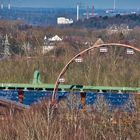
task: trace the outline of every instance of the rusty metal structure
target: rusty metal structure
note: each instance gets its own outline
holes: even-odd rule
[[[96,44],[89,48],[84,50],[73,57],[64,67],[58,76],[54,86],[54,88],[52,96],[52,102],[55,102],[56,100],[56,95],[59,88],[60,82],[61,84],[60,80],[64,75],[65,73],[68,69],[71,64],[75,62],[75,60],[76,60],[80,57],[84,55],[88,55],[87,51],[88,52],[93,51],[98,48],[102,48],[103,52],[107,52],[106,48],[111,46],[118,47],[122,47],[126,49],[127,54],[132,54],[135,52],[133,51],[140,52],[140,49],[130,45],[115,43],[102,43],[100,44]],[[91,86],[89,89],[92,90],[96,89],[101,90],[113,90],[113,87],[97,87],[99,88]],[[119,91],[125,91],[130,89],[127,87],[118,87],[117,89],[117,87],[115,88]],[[81,100],[83,105],[85,104],[85,99],[82,98],[86,98],[86,96],[82,97],[84,96],[81,96]],[[133,94],[137,94],[138,95],[140,94],[139,89],[138,91],[134,91]],[[85,88],[82,88],[82,92],[83,90]],[[84,107],[83,107],[84,109],[86,108]]]

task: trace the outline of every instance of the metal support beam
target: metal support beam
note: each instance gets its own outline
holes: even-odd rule
[[[80,92],[81,100],[82,110],[83,114],[86,110],[86,92]]]

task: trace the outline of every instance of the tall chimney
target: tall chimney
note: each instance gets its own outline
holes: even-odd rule
[[[86,12],[87,16],[87,19],[89,19],[89,6],[87,4],[87,14]]]
[[[77,22],[79,19],[79,4],[77,4]]]
[[[4,7],[2,2],[1,5],[1,9],[5,8]]]
[[[92,17],[94,17],[94,4],[92,7]]]
[[[12,9],[11,8],[11,1],[9,0],[8,6],[8,10]]]
[[[113,8],[115,11],[116,7],[116,0],[114,0],[114,6]]]
[[[1,0],[0,8],[3,9],[4,8],[3,1]]]

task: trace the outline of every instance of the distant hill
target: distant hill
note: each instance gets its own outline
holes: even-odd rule
[[[103,29],[115,24],[116,25],[126,24],[127,25],[131,28],[133,28],[137,26],[140,26],[140,13],[139,15],[137,14],[123,15],[119,15],[118,13],[118,15],[110,17],[109,16],[105,16],[93,17],[89,19],[80,20],[77,22],[71,25],[72,27],[81,28],[90,28]]]

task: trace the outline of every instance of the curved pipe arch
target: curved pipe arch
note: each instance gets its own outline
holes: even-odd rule
[[[56,93],[58,89],[59,84],[60,84],[59,80],[63,75],[66,71],[71,63],[73,63],[74,60],[78,57],[89,51],[96,49],[94,48],[99,48],[105,46],[115,46],[119,47],[130,48],[138,52],[140,52],[140,49],[133,46],[124,44],[116,43],[104,43],[106,44],[94,45],[91,47],[82,51],[76,55],[71,59],[70,60],[64,67],[61,71],[57,78],[56,82],[55,83],[53,92],[52,97],[52,102],[54,102],[56,98]]]

